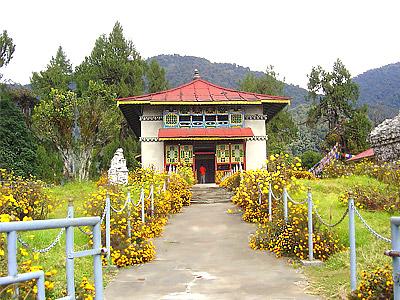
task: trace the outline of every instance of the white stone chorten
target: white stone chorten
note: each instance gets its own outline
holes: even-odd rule
[[[124,185],[128,184],[128,170],[126,164],[126,160],[124,157],[122,148],[118,148],[115,153],[111,161],[111,165],[109,170],[108,171],[108,180],[110,184],[124,184]]]

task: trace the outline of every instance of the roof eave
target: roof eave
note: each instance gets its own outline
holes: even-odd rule
[[[266,103],[277,104],[275,103],[290,105],[291,102],[290,99],[260,99],[262,100],[252,101],[235,100],[225,101],[161,101],[139,100],[127,100],[117,101],[117,105],[147,105],[194,105],[235,105],[239,104],[248,105],[258,105]]]

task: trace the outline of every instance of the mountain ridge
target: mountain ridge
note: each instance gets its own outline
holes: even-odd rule
[[[214,63],[205,58],[193,56],[184,56],[177,54],[169,55],[161,54],[147,59],[148,61],[154,59],[166,70],[166,76],[171,87],[175,87],[192,80],[194,69],[198,69],[202,78],[219,85],[230,88],[238,89],[240,80],[250,73],[258,77],[266,73],[258,71],[253,71],[249,68],[232,63]],[[368,70],[354,77],[353,80],[359,85],[360,95],[358,101],[359,105],[368,104],[370,109],[370,116],[375,124],[387,118],[392,117],[397,114],[400,108],[400,62]],[[284,91],[284,95],[292,98],[292,108],[308,103],[307,98],[308,91],[305,89],[295,84],[285,83]]]

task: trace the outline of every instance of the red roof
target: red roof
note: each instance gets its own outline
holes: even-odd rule
[[[355,161],[374,156],[374,152],[373,148],[370,148],[354,156],[347,160],[348,162],[353,161]]]
[[[161,139],[177,139],[200,138],[242,138],[255,136],[254,135],[251,128],[161,128],[158,132],[158,137]]]
[[[223,102],[236,101],[252,103],[261,103],[262,100],[274,102],[274,100],[278,102],[282,101],[286,103],[289,103],[290,98],[281,96],[276,96],[245,92],[235,90],[222,87],[214,84],[202,79],[196,79],[188,83],[175,88],[160,92],[143,95],[117,99],[119,104],[129,103],[130,104],[146,102],[161,102],[160,105],[164,102],[200,102]]]

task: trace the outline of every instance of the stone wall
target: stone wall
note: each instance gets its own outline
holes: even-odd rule
[[[400,160],[400,114],[395,117],[396,118],[386,120],[373,129],[369,136],[369,140],[374,150],[375,156],[377,160],[382,161],[395,161]]]

